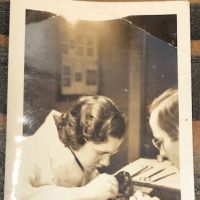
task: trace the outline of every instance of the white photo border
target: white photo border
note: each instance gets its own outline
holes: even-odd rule
[[[25,18],[27,9],[45,11],[62,15],[66,11],[73,19],[74,13],[79,14],[79,18],[87,20],[100,20],[120,18],[131,15],[152,15],[177,14],[177,39],[178,75],[179,101],[179,131],[181,132],[180,143],[180,156],[181,192],[181,200],[194,200],[194,178],[193,167],[192,122],[191,83],[191,70],[190,37],[190,23],[189,2],[185,1],[140,2],[96,2],[61,0],[34,0],[11,0],[10,19],[9,51],[8,90],[7,130],[6,164],[6,165],[4,200],[12,199],[10,188],[14,189],[17,167],[20,165],[16,158],[20,153],[17,148],[16,142],[19,140],[23,132],[23,103],[24,81],[24,66],[25,44]]]

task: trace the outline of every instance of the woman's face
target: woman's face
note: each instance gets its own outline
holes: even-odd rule
[[[86,142],[86,144],[77,152],[79,155],[80,160],[83,166],[88,170],[93,170],[97,168],[106,167],[104,166],[109,166],[110,162],[110,158],[113,154],[117,153],[120,146],[123,140],[124,139],[113,138],[115,137],[109,136],[108,135],[108,139],[106,142],[99,144],[97,144],[91,141]]]
[[[158,114],[158,112],[156,108],[152,113],[151,113],[149,122],[153,133],[154,138],[162,142],[161,143],[160,154],[163,155],[167,156],[172,163],[179,168],[179,141],[172,141],[172,140],[164,130],[159,127],[157,118]]]

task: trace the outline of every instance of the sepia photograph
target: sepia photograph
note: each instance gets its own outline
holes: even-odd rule
[[[54,0],[41,2],[29,0],[21,3],[20,7],[15,1],[11,1],[11,8],[9,56],[8,116],[6,163],[5,200],[42,200],[46,199],[95,200],[194,200],[191,114],[190,47],[189,43],[190,39],[189,31],[185,28],[189,23],[189,4],[183,1],[177,2],[108,2],[60,1],[59,3]]]

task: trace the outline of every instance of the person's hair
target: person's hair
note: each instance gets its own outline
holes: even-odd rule
[[[106,141],[108,136],[110,136],[121,139],[124,135],[126,130],[126,121],[124,115],[120,112],[118,108],[113,101],[106,97],[97,95],[88,95],[79,98],[75,103],[71,109],[67,113],[63,113],[58,121],[57,126],[59,134],[60,140],[67,146],[71,146],[74,150],[78,150],[81,146],[85,144],[86,141],[92,141],[95,143],[102,143]]]
[[[158,112],[157,120],[159,127],[166,132],[171,139],[171,140],[175,141],[178,140],[179,136],[179,115],[178,96],[178,91],[177,87],[174,87],[167,90],[158,97],[154,99],[152,103],[149,107],[149,109],[150,115],[156,108]]]

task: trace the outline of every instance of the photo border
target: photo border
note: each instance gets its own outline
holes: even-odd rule
[[[21,0],[19,4],[19,1],[11,0],[10,17],[9,55],[8,82],[8,94],[7,127],[6,163],[4,199],[10,199],[9,197],[14,192],[9,189],[13,190],[17,180],[17,170],[19,166],[19,160],[17,160],[21,153],[17,146],[17,141],[20,141],[23,131],[23,107],[24,85],[24,66],[25,44],[25,16],[26,9],[45,11],[60,14],[62,15],[66,10],[73,19],[75,13],[79,13],[79,18],[87,20],[92,19],[100,20],[120,18],[131,15],[152,15],[177,14],[177,40],[178,76],[179,100],[179,130],[181,134],[180,140],[180,150],[181,200],[194,200],[194,184],[193,161],[192,128],[192,108],[191,85],[191,64],[190,41],[190,23],[189,2],[185,1],[140,2],[92,2],[59,0],[59,4],[56,0]]]

